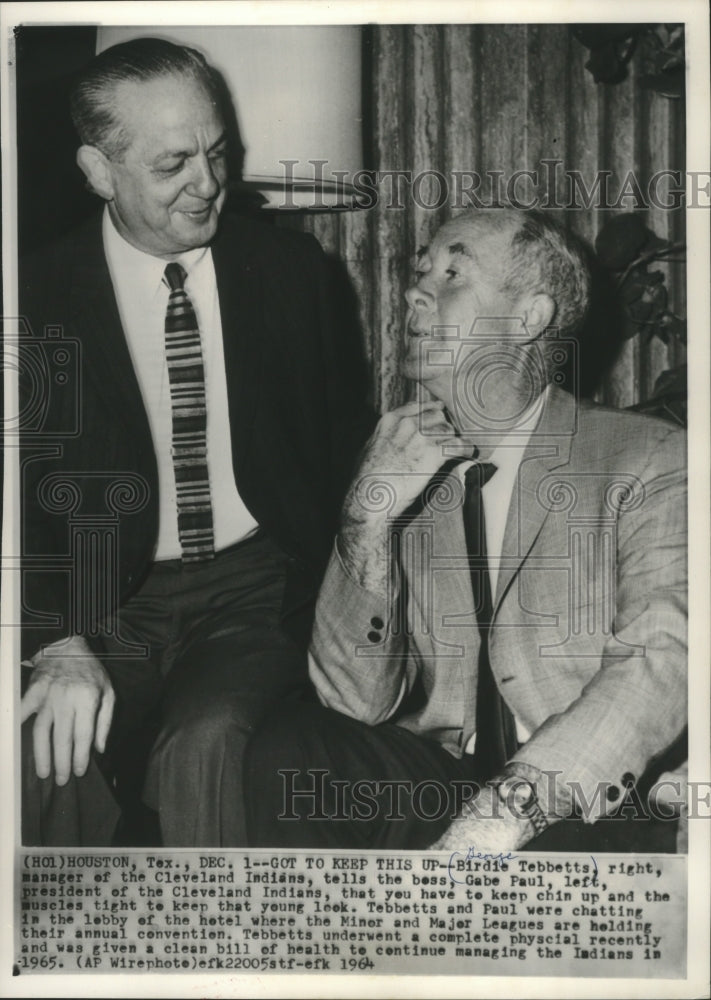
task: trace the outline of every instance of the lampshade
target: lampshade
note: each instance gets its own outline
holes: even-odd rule
[[[245,156],[241,188],[260,191],[265,207],[280,209],[354,208],[356,191],[347,182],[362,166],[361,69],[360,28],[356,26],[305,26],[211,26],[169,27],[105,26],[98,29],[97,52],[134,37],[157,36],[199,49],[224,78],[233,100]]]

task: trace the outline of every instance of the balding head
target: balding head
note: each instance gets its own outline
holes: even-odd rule
[[[491,211],[492,216],[501,216],[501,225],[508,228],[511,234],[509,259],[506,265],[503,284],[506,291],[516,300],[525,292],[544,292],[552,298],[556,305],[554,324],[561,337],[574,335],[581,327],[589,305],[590,285],[590,270],[581,244],[547,214],[539,210],[520,210],[505,208]]]
[[[160,38],[145,37],[132,40],[112,46],[95,57],[75,80],[70,99],[71,116],[82,143],[100,149],[108,158],[119,160],[132,140],[118,109],[117,93],[121,85],[129,83],[138,84],[162,78],[185,77],[200,84],[218,109],[222,98],[217,78],[201,53],[189,47],[175,44]]]
[[[589,294],[589,276],[583,250],[559,226],[542,213],[502,208],[464,212],[440,228],[431,242],[418,253],[417,282],[405,294],[410,307],[403,374],[418,381],[446,403],[451,412],[469,409],[481,426],[488,421],[490,427],[514,426],[519,413],[540,394],[561,364],[561,341],[577,330],[585,315]]]
[[[574,335],[582,325],[589,305],[590,285],[590,272],[583,245],[548,214],[540,210],[524,210],[506,206],[489,209],[470,209],[458,215],[439,230],[448,234],[459,233],[474,246],[484,238],[488,239],[486,258],[481,263],[499,274],[501,291],[514,302],[521,299],[524,294],[544,293],[556,303],[553,324],[561,337]]]

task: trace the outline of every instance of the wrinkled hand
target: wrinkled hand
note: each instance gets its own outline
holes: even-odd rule
[[[430,402],[411,402],[383,415],[365,449],[359,469],[346,502],[345,514],[358,520],[370,520],[385,516],[390,518],[398,516],[419,496],[428,481],[441,467],[448,458],[459,456],[465,458],[471,454],[472,445],[458,438],[454,429],[443,414],[444,404],[437,399]],[[390,487],[390,503],[384,505],[368,494],[371,489],[377,491],[380,482]]]
[[[385,414],[379,422],[365,449],[359,469],[344,503],[341,528],[339,535],[339,550],[344,565],[350,576],[364,588],[384,595],[389,593],[388,540],[389,522],[406,510],[448,458],[470,456],[472,445],[462,442],[444,415],[444,404],[436,400],[431,402],[412,402]]]
[[[72,637],[59,648],[55,646],[37,654],[32,661],[34,667],[29,686],[21,702],[21,722],[36,713],[33,734],[35,765],[38,777],[45,778],[51,774],[53,758],[55,779],[58,785],[65,785],[72,772],[80,778],[88,768],[92,742],[99,753],[104,751],[114,709],[115,695],[107,672],[82,637]]]

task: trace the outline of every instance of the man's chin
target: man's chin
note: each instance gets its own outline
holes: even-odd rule
[[[180,212],[176,221],[176,228],[179,232],[181,239],[190,243],[190,249],[205,245],[213,238],[216,232],[219,218],[219,213],[213,205],[208,212],[192,214],[185,212]]]
[[[399,370],[402,377],[407,380],[416,383],[426,390],[435,398],[441,399],[446,402],[451,395],[451,380],[447,379],[441,368],[434,371],[421,364],[419,359],[411,360],[406,358]]]
[[[442,366],[433,367],[428,360],[428,354],[433,345],[431,340],[424,341],[412,337],[408,337],[405,353],[400,368],[401,375],[408,379],[425,383],[442,376],[443,372]]]

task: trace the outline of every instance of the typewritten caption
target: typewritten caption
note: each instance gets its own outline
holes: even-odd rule
[[[466,849],[451,856],[432,854],[380,855],[164,851],[119,853],[22,851],[20,856],[16,953],[19,972],[199,972],[205,970],[256,972],[399,973],[635,977],[677,977],[685,975],[686,857],[676,856],[523,855],[483,860]]]

